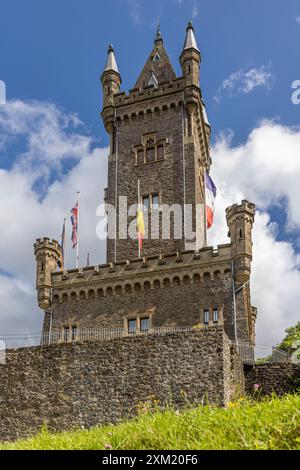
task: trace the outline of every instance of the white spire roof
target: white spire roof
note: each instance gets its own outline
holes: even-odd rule
[[[199,51],[194,33],[194,29],[192,24],[193,23],[189,22],[187,29],[186,37],[184,46],[184,50],[192,48],[197,50],[198,51]]]
[[[118,67],[117,65],[113,47],[110,43],[108,50],[108,56],[106,66],[104,71],[114,71],[118,73],[119,73]]]

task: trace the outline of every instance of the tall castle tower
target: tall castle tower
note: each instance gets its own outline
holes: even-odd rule
[[[101,78],[103,90],[103,107],[102,116],[105,127],[110,136],[110,154],[108,160],[108,186],[105,199],[106,203],[117,208],[117,219],[113,216],[108,219],[110,234],[107,245],[107,262],[114,262],[138,257],[137,244],[128,234],[120,233],[120,219],[128,227],[134,218],[134,214],[125,221],[119,202],[121,197],[127,197],[128,207],[138,203],[138,182],[143,203],[148,209],[144,219],[149,228],[149,239],[144,241],[143,254],[149,256],[167,252],[182,251],[188,248],[202,248],[206,243],[204,212],[201,219],[196,225],[196,204],[204,204],[204,171],[209,170],[211,162],[209,154],[210,138],[210,129],[202,99],[199,80],[201,57],[195,36],[193,26],[189,23],[182,53],[180,57],[182,76],[177,78],[165,49],[161,33],[158,29],[151,53],[134,87],[128,94],[119,91],[121,80],[113,48],[109,46],[107,63]],[[174,234],[174,218],[171,217],[171,238],[162,239],[161,226],[155,240],[150,236],[151,218],[158,205],[180,205],[182,212],[181,229]],[[184,205],[191,205],[192,230],[196,235],[192,238],[187,232],[187,214]]]
[[[255,205],[247,201],[229,207],[226,211],[230,242],[214,248],[207,246],[205,211],[198,213],[197,207],[203,207],[205,201],[204,176],[211,169],[210,142],[211,130],[201,93],[200,82],[201,55],[196,40],[193,26],[189,22],[180,60],[182,75],[177,78],[165,49],[161,33],[158,29],[151,53],[133,89],[126,93],[120,91],[121,79],[113,47],[109,45],[107,62],[101,77],[103,92],[103,105],[102,116],[105,127],[110,136],[110,150],[108,158],[108,188],[104,191],[108,217],[107,264],[61,271],[56,269],[62,251],[58,243],[45,238],[36,242],[35,253],[37,264],[37,288],[39,305],[45,312],[44,333],[54,332],[56,338],[75,340],[77,331],[87,329],[121,329],[126,332],[147,331],[152,328],[179,327],[221,328],[231,341],[254,344],[255,340],[256,309],[251,305],[250,286],[252,251],[252,231],[255,213]],[[137,240],[131,235],[136,235],[136,212],[139,192],[143,203],[145,223],[152,237],[144,240],[142,253],[139,253]],[[166,221],[162,208],[168,207],[167,218],[171,228],[170,236],[163,236]],[[154,238],[152,231],[156,217],[160,223]],[[128,214],[124,200],[135,209]],[[181,212],[178,223],[175,212],[178,208]],[[111,207],[117,207],[117,213],[110,212]]]

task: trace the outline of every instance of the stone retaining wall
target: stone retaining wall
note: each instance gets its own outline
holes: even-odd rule
[[[280,363],[265,363],[245,370],[245,380],[246,392],[249,394],[253,394],[258,385],[260,394],[269,395],[273,393],[280,395],[293,392],[300,388],[300,364]]]
[[[241,365],[221,326],[208,329],[185,333],[170,333],[160,336],[133,337],[101,341],[54,345],[44,348],[39,347],[8,351],[6,365],[0,365],[0,441],[10,440],[31,435],[39,430],[44,423],[52,430],[65,430],[82,427],[86,428],[105,423],[113,423],[135,415],[139,406],[153,396],[162,404],[167,402],[179,407],[189,403],[211,402],[224,406],[236,392],[241,377]]]

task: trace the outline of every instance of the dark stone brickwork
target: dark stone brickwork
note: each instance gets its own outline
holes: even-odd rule
[[[247,394],[253,394],[255,390],[255,385],[259,385],[259,393],[263,395],[269,395],[273,393],[280,395],[288,393],[292,393],[300,389],[300,364],[280,363],[265,363],[245,370],[245,375],[246,381],[245,383]]]
[[[7,365],[0,365],[0,441],[10,440],[31,435],[39,430],[44,422],[49,429],[57,431],[83,427],[87,428],[104,423],[112,423],[136,415],[138,406],[152,395],[163,404],[169,403],[177,407],[205,402],[225,405],[235,394],[241,378],[241,367],[221,326],[189,333],[174,333],[161,336],[134,337],[104,341],[55,345],[45,348],[29,348],[18,350],[12,350],[7,353]]]

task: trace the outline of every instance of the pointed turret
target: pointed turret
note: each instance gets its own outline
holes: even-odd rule
[[[112,45],[110,44],[108,48],[108,55],[106,65],[103,73],[101,77],[101,80],[103,88],[103,107],[105,108],[112,105],[113,103],[112,99],[114,94],[118,93],[120,89],[121,81],[121,76],[119,72],[115,56],[114,50]]]
[[[118,66],[117,65],[114,50],[112,45],[110,43],[108,50],[108,56],[106,65],[105,70],[105,72],[109,71],[113,71],[119,74]]]
[[[120,91],[121,81],[121,76],[119,72],[116,60],[113,46],[110,44],[108,48],[108,55],[106,65],[103,73],[101,79],[103,90],[103,107],[102,116],[105,122],[105,125],[108,132],[111,133],[113,128],[111,124],[112,124],[113,114],[113,96]]]
[[[194,49],[200,52],[198,47],[197,44],[194,32],[193,24],[190,22],[188,24],[186,36],[184,46],[183,48],[184,50],[189,49]]]
[[[142,88],[148,85],[152,85],[157,86],[162,83],[171,82],[177,77],[172,66],[169,58],[164,46],[163,41],[162,34],[160,28],[160,24],[158,24],[156,35],[154,42],[154,46],[148,59],[142,71],[142,72],[135,85],[135,88]]]
[[[183,76],[187,79],[187,85],[193,85],[199,87],[199,68],[201,61],[201,57],[199,49],[196,40],[193,25],[189,21],[186,32],[186,36],[184,44],[183,51],[180,57],[180,61],[182,69]]]

